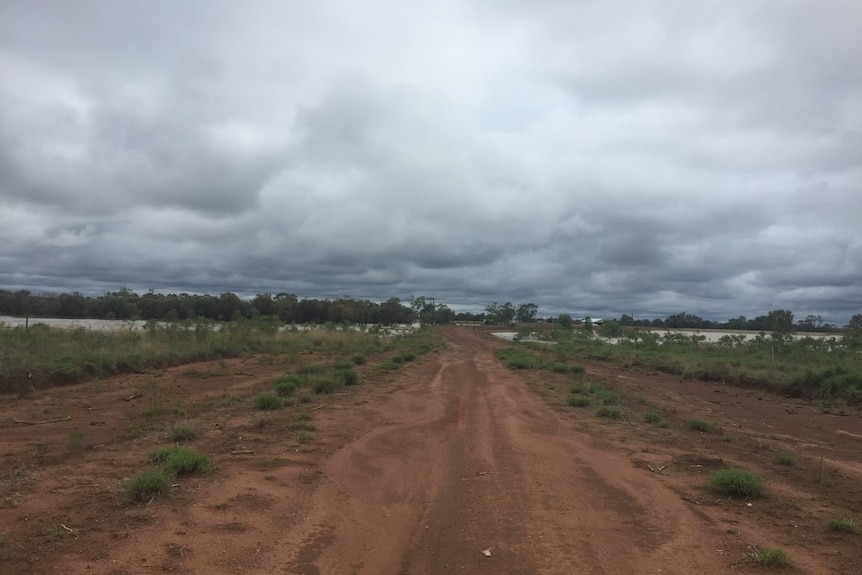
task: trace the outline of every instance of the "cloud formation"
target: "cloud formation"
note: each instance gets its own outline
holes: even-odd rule
[[[289,3],[277,2],[19,2],[0,6],[0,285],[8,289],[97,292],[119,288],[218,293],[292,292],[305,297],[430,295],[455,307],[480,308],[493,301],[536,302],[541,313],[659,316],[686,311],[717,319],[787,308],[842,324],[862,309],[862,104],[862,6],[850,0],[816,4],[799,0],[776,5],[753,2],[444,1],[421,7],[393,1]]]

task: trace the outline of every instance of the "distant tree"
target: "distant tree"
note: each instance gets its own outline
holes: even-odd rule
[[[627,314],[622,314],[621,319],[620,317],[619,324],[622,326],[630,326],[634,325],[634,320],[632,316]]]
[[[617,338],[623,336],[623,330],[620,322],[613,320],[606,320],[599,326],[599,336],[610,338]]]
[[[590,335],[594,334],[593,333],[593,324],[592,320],[590,316],[586,316],[584,320],[582,328],[584,332]]]
[[[768,329],[776,333],[783,334],[791,333],[793,326],[793,313],[789,310],[774,310],[769,312],[767,317]]]
[[[737,318],[731,319],[727,321],[726,328],[734,330],[745,330],[747,327],[747,321],[744,315]]]
[[[515,318],[520,322],[525,323],[529,323],[534,321],[536,317],[538,309],[537,305],[533,303],[528,303],[524,304],[520,304],[517,308]]]
[[[572,328],[574,323],[572,318],[570,314],[566,313],[562,313],[557,317],[557,322],[560,327],[567,330]]]
[[[854,314],[851,318],[848,324],[849,328],[858,332],[862,332],[862,314]]]

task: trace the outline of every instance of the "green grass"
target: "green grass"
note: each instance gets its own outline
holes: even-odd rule
[[[205,471],[209,470],[212,466],[212,461],[207,455],[176,445],[166,447],[158,448],[150,452],[148,456],[149,461],[154,464],[160,465],[166,470],[178,476],[188,474]]]
[[[755,551],[754,556],[756,562],[765,567],[774,568],[780,568],[787,567],[791,564],[789,558],[783,550],[770,548],[763,548]]]
[[[126,491],[129,498],[135,501],[145,501],[163,492],[168,488],[170,481],[170,476],[165,470],[155,467],[151,467],[135,475],[128,484]]]
[[[351,362],[356,365],[364,365],[367,361],[365,356],[360,354],[356,354],[351,357]]]
[[[860,528],[859,523],[852,519],[844,517],[834,517],[829,520],[828,525],[829,529],[833,531],[844,532],[856,534],[862,533],[862,528]]]
[[[358,384],[359,380],[358,374],[350,367],[342,369],[337,369],[335,372],[333,377],[342,385],[349,386]]]
[[[273,394],[262,393],[255,396],[253,400],[255,408],[259,410],[275,410],[280,408],[283,404],[281,399]]]
[[[664,421],[661,415],[655,412],[646,412],[643,417],[644,422],[651,424],[659,425],[665,422]]]
[[[76,430],[71,433],[69,438],[68,451],[71,453],[75,453],[81,450],[83,443],[83,433]]]
[[[596,409],[596,415],[601,418],[605,418],[607,419],[614,420],[618,419],[621,415],[620,410],[614,407],[603,406]]]
[[[183,442],[195,440],[199,434],[197,427],[190,422],[184,421],[173,423],[168,429],[168,436],[172,442]]]
[[[588,407],[591,403],[589,398],[585,396],[581,395],[570,395],[567,400],[567,404],[572,407]]]
[[[712,433],[716,429],[714,425],[704,420],[696,418],[687,420],[687,425],[690,429],[701,432],[706,433]]]
[[[314,439],[314,435],[307,431],[301,431],[297,436],[297,440],[301,443],[308,443]]]
[[[273,388],[276,394],[280,396],[289,396],[294,394],[298,388],[302,386],[305,381],[304,377],[294,374],[288,374],[280,377],[274,381]]]
[[[760,477],[748,471],[737,469],[725,469],[714,472],[707,481],[706,487],[711,491],[718,494],[731,497],[761,497],[764,493],[764,482]]]
[[[795,458],[790,454],[786,452],[779,452],[775,458],[776,462],[782,465],[789,466],[795,466],[796,462]]]
[[[276,331],[266,322],[253,320],[228,322],[217,327],[213,322],[188,322],[165,324],[147,324],[144,330],[131,332],[100,332],[95,330],[50,328],[33,319],[29,328],[0,328],[0,393],[16,393],[23,395],[51,385],[75,383],[103,378],[122,373],[144,373],[151,370],[208,360],[242,356],[251,353],[261,353],[273,357],[299,357],[308,351],[336,357],[364,358],[383,349],[390,340],[375,334],[346,331]],[[410,335],[399,338],[406,345],[420,345],[429,335]],[[157,415],[165,413],[159,405],[149,407],[148,415]],[[312,364],[306,371],[325,370],[325,366]],[[188,371],[196,374],[209,373],[191,366]]]
[[[616,405],[619,401],[620,397],[616,392],[606,389],[601,389],[596,392],[596,399],[603,405]]]

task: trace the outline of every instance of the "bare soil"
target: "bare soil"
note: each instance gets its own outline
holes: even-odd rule
[[[30,398],[0,397],[0,574],[130,574],[166,572],[212,574],[394,574],[493,573],[497,574],[762,573],[751,554],[760,547],[784,549],[793,563],[788,572],[816,574],[862,574],[862,536],[827,529],[831,517],[862,518],[862,416],[826,414],[802,400],[588,364],[587,378],[618,390],[622,417],[614,422],[596,417],[594,408],[567,407],[568,390],[581,376],[509,371],[492,354],[500,344],[483,332],[454,326],[442,330],[448,346],[388,373],[378,369],[382,355],[360,369],[362,385],[270,413],[255,411],[251,398],[291,368],[268,356],[205,363],[35,393]],[[170,442],[164,429],[179,419],[194,423],[202,434],[188,446],[213,456],[213,471],[176,480],[168,491],[144,503],[131,503],[124,493],[129,478],[146,467],[146,452]],[[742,467],[767,479],[767,496],[753,500],[721,497],[703,488],[708,475],[721,467]],[[714,433],[695,433],[684,423],[695,416],[718,426]],[[642,422],[647,411],[662,413],[666,428]],[[300,412],[309,413],[315,430],[296,430]],[[775,457],[782,452],[792,455],[795,465],[780,464]]]

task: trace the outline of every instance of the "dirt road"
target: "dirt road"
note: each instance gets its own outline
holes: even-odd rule
[[[862,574],[861,539],[827,533],[824,524],[829,516],[858,512],[862,506],[859,416],[816,420],[817,411],[801,403],[768,402],[729,390],[718,396],[701,384],[653,378],[647,384],[605,367],[590,367],[631,399],[629,422],[610,423],[564,406],[565,376],[537,372],[527,376],[507,370],[494,357],[495,342],[483,333],[456,327],[443,330],[447,346],[391,376],[368,370],[366,384],[308,406],[317,429],[312,444],[298,442],[290,424],[295,413],[283,410],[271,420],[249,420],[249,408],[235,399],[268,385],[284,369],[245,361],[232,366],[236,374],[200,381],[179,370],[165,372],[163,390],[176,400],[214,403],[195,417],[206,432],[194,447],[215,456],[213,473],[176,483],[169,494],[149,504],[129,506],[119,486],[140,467],[142,455],[164,438],[117,439],[133,414],[120,398],[140,383],[120,378],[105,385],[53,390],[36,399],[11,401],[3,416],[12,419],[52,418],[62,413],[99,413],[97,444],[82,455],[57,458],[32,456],[32,431],[7,424],[0,442],[8,466],[29,471],[0,482],[6,505],[0,506],[0,524],[19,552],[0,552],[0,573],[130,574],[159,572],[283,574],[495,574],[760,573],[749,556],[754,545],[770,544],[789,550],[797,573]],[[755,502],[711,499],[702,488],[706,472],[728,461],[769,474],[772,496]],[[668,414],[704,413],[733,435],[688,435],[681,426],[658,430],[636,422],[634,413],[641,405],[664,406]],[[792,445],[800,462],[792,469],[778,469],[762,455]],[[42,442],[63,444],[72,428],[65,421],[42,427]],[[818,440],[792,435],[802,424],[818,430]],[[825,477],[822,460],[823,453],[831,464]],[[768,425],[768,435],[754,428]]]
[[[581,433],[526,388],[524,381],[499,365],[485,339],[467,329],[449,331],[450,351],[424,369],[411,385],[378,407],[392,418],[391,424],[357,439],[340,450],[325,467],[326,481],[316,492],[307,517],[290,543],[300,543],[288,573],[408,573],[413,574],[468,573],[526,574],[531,573],[636,573],[647,564],[664,573],[718,573],[724,571],[714,545],[703,539],[703,519],[691,513],[680,498],[639,474],[632,477],[629,459],[609,453],[600,440]]]

